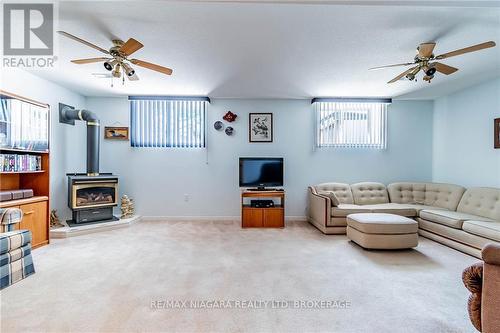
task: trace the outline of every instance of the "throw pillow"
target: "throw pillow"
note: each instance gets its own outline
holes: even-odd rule
[[[339,199],[333,191],[327,191],[323,194],[325,194],[325,196],[329,197],[332,203],[332,206],[338,206],[340,203]]]

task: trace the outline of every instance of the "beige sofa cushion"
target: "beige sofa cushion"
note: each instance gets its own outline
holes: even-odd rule
[[[341,204],[337,207],[332,207],[331,214],[332,217],[345,217],[350,214],[359,213],[370,213],[371,211],[370,209],[360,205],[346,204]]]
[[[464,194],[458,206],[457,211],[482,216],[500,222],[500,189],[490,188],[469,188]]]
[[[405,217],[392,214],[373,213],[367,214],[360,213],[362,214],[350,214],[347,218],[347,226],[355,229],[361,232],[371,234],[397,234],[418,233],[418,223],[414,220]]]
[[[421,218],[417,218],[419,225],[419,232],[422,231],[428,232],[432,234],[435,234],[443,238],[469,246],[478,249],[480,249],[488,243],[493,242],[486,238],[475,235],[467,232],[461,229],[449,228],[451,227],[440,224],[428,221]],[[446,241],[445,244],[449,244]]]
[[[443,208],[455,211],[465,190],[463,187],[451,184],[427,183],[419,183],[401,182],[389,184],[387,187],[390,199],[390,201],[395,203],[424,205]]]
[[[496,241],[500,243],[500,222],[496,222],[474,221],[466,221],[463,225],[463,230],[468,233],[476,235]]]
[[[401,206],[407,206],[408,208],[412,208],[416,210],[417,215],[423,210],[443,210],[447,211],[447,209],[445,208],[430,206],[426,205],[412,204],[405,204]]]
[[[422,210],[419,214],[420,217],[426,220],[448,226],[457,229],[461,229],[464,222],[468,220],[479,220],[493,222],[492,220],[475,215],[459,212],[454,211],[438,210]]]
[[[393,203],[383,203],[385,204],[367,205],[362,206],[368,208],[374,213],[383,213],[399,215],[409,217],[414,217],[418,216],[416,209],[408,205]]]
[[[354,202],[352,194],[350,185],[343,183],[323,183],[315,186],[314,187],[319,194],[323,192],[334,192],[340,204],[353,204]]]
[[[373,182],[362,182],[360,183],[352,184],[351,187],[354,203],[358,205],[368,205],[389,203],[389,198],[386,187],[384,184]]]

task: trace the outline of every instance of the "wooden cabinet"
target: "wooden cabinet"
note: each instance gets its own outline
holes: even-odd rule
[[[47,220],[47,203],[48,202],[44,201],[34,203],[21,205],[20,208],[23,212],[23,219],[19,226],[20,229],[29,229],[32,233],[32,246],[36,247],[44,245],[48,243],[48,230],[46,222]]]
[[[241,220],[243,228],[284,228],[285,195],[284,191],[246,191],[241,193],[241,209],[242,211]],[[245,198],[249,198],[248,200],[260,198],[264,198],[268,199],[275,198],[279,198],[279,203],[273,207],[267,208],[256,208],[245,202]]]
[[[15,230],[22,229],[26,229],[32,231],[32,248],[36,248],[45,245],[49,243],[49,228],[48,205],[48,197],[44,196],[39,196],[26,199],[17,200],[0,203],[0,208],[20,208],[23,212],[23,217],[22,222],[17,224],[14,228]]]

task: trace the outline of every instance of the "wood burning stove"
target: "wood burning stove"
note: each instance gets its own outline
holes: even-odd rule
[[[117,220],[113,215],[113,207],[118,205],[118,177],[111,174],[101,174],[98,176],[88,176],[85,174],[68,174],[68,205],[73,211],[73,219],[67,223],[80,223],[102,221],[110,221]]]
[[[93,112],[86,110],[76,110],[69,106],[59,103],[59,112],[60,122],[74,126],[75,120],[87,121],[87,173],[81,173],[67,174],[68,178],[68,205],[72,210],[72,220],[67,221],[70,226],[80,223],[93,222],[102,222],[118,220],[113,214],[113,207],[118,205],[118,177],[108,173],[99,173],[99,131],[100,123],[98,118]]]

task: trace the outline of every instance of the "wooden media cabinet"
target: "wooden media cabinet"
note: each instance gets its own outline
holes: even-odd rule
[[[241,192],[241,216],[242,228],[285,228],[285,191],[251,191],[247,190]],[[279,203],[275,203],[273,207],[264,207],[262,208],[252,207],[249,202],[245,202],[245,199],[253,199],[278,199]]]

